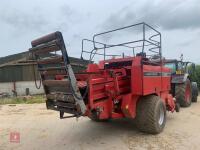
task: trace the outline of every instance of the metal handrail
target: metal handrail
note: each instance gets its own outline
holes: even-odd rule
[[[84,47],[84,41],[92,42],[93,44],[93,48],[90,52],[90,59],[93,59],[94,57],[94,55],[98,54],[97,51],[103,49],[104,49],[104,60],[106,55],[105,50],[106,49],[114,47],[120,46],[128,48],[132,48],[130,49],[134,52],[132,53],[135,54],[134,49],[137,48],[142,47],[142,52],[144,52],[146,46],[155,46],[148,49],[148,50],[152,52],[156,53],[160,55],[160,58],[162,58],[161,45],[161,33],[149,25],[143,22],[141,23],[139,23],[131,25],[125,27],[119,28],[96,34],[93,36],[93,40],[85,39],[82,40],[82,46],[81,59],[83,55],[83,52],[85,52]],[[112,44],[112,45],[100,42],[95,40],[97,37],[103,35],[117,31],[129,28],[135,27],[136,26],[142,26],[143,36],[144,37],[140,40],[136,40],[122,43],[116,44]],[[154,32],[156,33],[154,34],[147,39],[146,38],[146,31],[148,28]],[[131,46],[127,44],[137,43],[141,43],[142,41],[142,45],[132,46]],[[97,47],[97,44],[104,45],[101,47]],[[152,39],[156,37],[159,37],[159,40]],[[158,52],[154,50],[152,49],[158,49]],[[112,56],[111,54],[110,56]],[[146,44],[147,43],[149,44]]]

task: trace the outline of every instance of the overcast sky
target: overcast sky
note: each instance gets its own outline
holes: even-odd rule
[[[200,0],[141,0],[137,1],[133,0],[66,0],[19,0],[15,1],[11,0],[2,0],[0,6],[0,57],[9,55],[25,51],[30,47],[30,41],[42,35],[58,30],[62,32],[67,46],[69,55],[71,56],[80,57],[81,47],[81,38],[90,38],[95,33],[140,22],[146,22],[154,27],[162,33],[162,38],[163,56],[170,58],[179,58],[182,52],[184,56],[184,59],[200,63]],[[125,33],[129,36],[130,33]]]

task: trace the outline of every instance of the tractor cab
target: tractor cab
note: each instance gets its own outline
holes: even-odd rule
[[[185,62],[181,60],[173,59],[165,59],[164,62],[166,67],[170,68],[172,72],[172,74],[182,75],[187,74],[191,74],[191,73],[195,68],[195,64],[191,62]]]

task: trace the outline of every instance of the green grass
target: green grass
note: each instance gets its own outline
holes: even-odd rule
[[[42,95],[35,95],[37,96],[23,97],[19,97],[5,98],[1,98],[0,101],[0,105],[7,104],[27,104],[40,103],[44,103],[45,101],[45,97]]]

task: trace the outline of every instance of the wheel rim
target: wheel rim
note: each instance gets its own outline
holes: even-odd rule
[[[187,102],[191,102],[190,101],[191,92],[190,87],[188,83],[186,89],[185,93],[185,97]]]
[[[161,126],[162,125],[164,121],[165,115],[163,107],[160,107],[159,114],[158,124]]]

